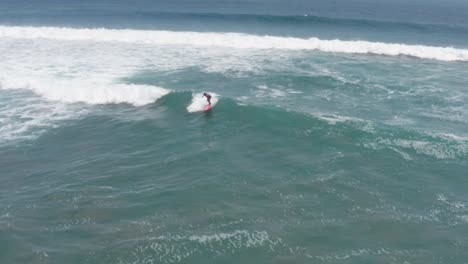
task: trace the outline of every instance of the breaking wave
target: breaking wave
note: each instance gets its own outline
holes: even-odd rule
[[[39,39],[48,39],[72,41],[114,42],[135,43],[159,45],[186,45],[223,47],[241,49],[271,49],[294,50],[317,50],[325,52],[384,55],[389,56],[397,56],[402,55],[425,59],[431,59],[443,61],[468,61],[468,50],[449,47],[438,47],[432,46],[362,41],[324,40],[317,38],[304,38],[254,35],[239,33],[211,33],[141,30],[96,28],[92,29],[84,28],[80,29],[51,27],[20,27],[0,26],[0,38]]]

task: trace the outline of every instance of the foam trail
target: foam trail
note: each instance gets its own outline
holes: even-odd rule
[[[73,41],[118,42],[150,44],[176,44],[206,46],[214,46],[245,49],[274,49],[297,50],[318,50],[326,52],[354,53],[363,54],[374,54],[392,56],[405,55],[419,58],[446,61],[468,61],[468,50],[449,47],[437,47],[431,46],[361,41],[323,40],[316,38],[301,39],[301,38],[269,36],[261,36],[238,33],[212,33],[134,30],[110,29],[82,29],[47,27],[18,27],[0,26],[0,38],[39,39],[49,39]]]
[[[5,89],[28,89],[45,98],[52,101],[58,101],[68,103],[74,103],[81,102],[91,104],[127,103],[139,106],[151,103],[170,92],[171,91],[160,87],[145,85],[123,84],[117,84],[102,82],[104,83],[73,79],[65,81],[50,79],[35,79],[27,81],[3,80],[0,84],[0,88]]]
[[[204,96],[203,98],[203,93],[193,93],[192,98],[191,104],[188,106],[187,107],[187,111],[190,112],[196,112],[203,111],[204,108],[207,104],[206,98]],[[210,95],[212,95],[211,102],[213,107],[217,104],[218,100],[218,95],[214,93],[209,92]]]
[[[49,129],[58,126],[62,121],[78,118],[88,113],[87,109],[76,107],[72,105],[59,102],[48,102],[38,97],[29,97],[26,91],[14,90],[2,92],[2,102],[0,105],[0,146],[19,140],[29,140],[37,138]]]

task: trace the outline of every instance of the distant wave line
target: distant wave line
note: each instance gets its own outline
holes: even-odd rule
[[[124,29],[86,28],[79,29],[73,28],[43,27],[28,27],[0,26],[0,38],[37,39],[46,39],[74,41],[115,42],[166,45],[174,44],[179,45],[210,46],[243,49],[269,49],[292,50],[316,50],[327,52],[362,54],[371,54],[391,56],[405,55],[423,59],[431,59],[443,61],[468,61],[468,49],[459,49],[451,47],[442,47],[393,43],[361,41],[346,41],[337,39],[331,40],[323,40],[315,37],[309,38],[283,37],[277,36],[263,36],[239,33],[215,33],[139,30]]]

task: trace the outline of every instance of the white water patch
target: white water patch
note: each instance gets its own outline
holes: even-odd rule
[[[397,149],[393,147],[388,147],[392,150],[401,155],[401,157],[405,159],[406,160],[410,161],[414,159],[407,153],[401,150]]]
[[[406,140],[400,139],[392,142],[397,146],[408,149],[408,148],[413,149],[418,153],[426,155],[435,157],[438,159],[455,159],[458,157],[466,155],[468,150],[465,146],[452,146],[441,143],[435,143],[423,141],[411,140]]]
[[[440,133],[436,135],[442,138],[454,141],[461,142],[468,142],[468,138],[466,137],[461,136],[453,134],[447,133]]]
[[[377,150],[385,148],[388,148],[398,152],[399,154],[403,155],[405,159],[412,157],[406,152],[413,151],[419,154],[425,155],[433,157],[437,159],[457,159],[461,157],[466,157],[468,154],[468,145],[460,143],[453,144],[449,144],[445,142],[430,142],[422,140],[396,139],[379,139],[373,142],[367,142],[362,145],[364,146],[373,149]],[[399,152],[396,150],[401,150]],[[402,150],[407,150],[402,152]]]
[[[354,127],[366,132],[373,133],[375,132],[374,123],[371,121],[358,118],[354,117],[345,116],[341,116],[332,114],[315,114],[313,115],[327,122],[327,123],[331,125],[335,125],[338,123],[346,123],[350,124]]]
[[[75,103],[80,102],[90,104],[128,103],[139,106],[151,103],[163,96],[169,93],[169,90],[159,87],[147,85],[118,84],[79,79],[57,80],[59,79],[32,79],[34,80],[24,81],[21,84],[7,83],[3,86],[0,82],[0,87],[4,89],[26,89],[31,90],[35,93],[51,101],[58,101],[68,103]]]
[[[358,248],[360,249],[355,249],[338,253],[334,253],[325,255],[316,255],[306,254],[306,256],[312,259],[316,259],[322,262],[329,262],[333,263],[339,261],[348,261],[355,258],[357,259],[361,258],[365,256],[377,256],[381,257],[387,255],[391,256],[395,259],[400,256],[407,256],[415,253],[408,250],[398,250],[387,248],[374,248],[376,249],[368,248]],[[406,262],[401,262],[404,263]]]
[[[31,97],[20,94],[21,98],[15,94],[14,97],[3,98],[0,107],[0,146],[7,143],[19,140],[31,140],[38,137],[48,130],[56,127],[62,122],[66,120],[76,119],[88,113],[88,110],[59,102],[48,102],[38,97]]]
[[[138,106],[154,102],[171,91],[160,87],[152,85],[126,84],[119,79],[132,74],[146,58],[146,49],[133,50],[128,44],[114,45],[107,43],[67,42],[51,40],[40,40],[28,41],[19,39],[0,39],[0,144],[16,142],[20,140],[33,140],[47,131],[64,123],[64,121],[83,117],[94,109],[88,105],[118,103],[126,103]],[[157,56],[152,54],[152,59]]]
[[[286,92],[281,90],[269,87],[266,85],[261,85],[257,86],[258,90],[255,92],[255,96],[258,97],[266,97],[266,96],[274,98],[287,96],[286,95]]]
[[[187,111],[190,112],[196,112],[203,111],[204,109],[208,104],[206,97],[203,96],[203,93],[193,93],[192,95],[192,99],[191,103],[187,107]],[[211,104],[213,108],[217,103],[219,98],[219,96],[218,95],[214,93],[208,92],[212,97],[211,100]]]
[[[210,46],[224,47],[240,49],[273,49],[296,50],[319,50],[325,52],[331,52],[395,56],[404,55],[418,58],[445,61],[468,61],[468,50],[449,47],[439,47],[419,45],[362,41],[324,40],[313,37],[306,39],[289,37],[267,36],[261,36],[238,33],[209,33],[139,30],[117,29],[105,29],[101,28],[91,29],[83,29],[48,27],[20,27],[0,26],[0,38],[33,39],[48,39],[74,41],[113,42],[119,42],[164,45],[172,45],[176,44],[183,45]]]
[[[337,123],[350,122],[365,122],[367,121],[358,118],[352,117],[342,116],[330,114],[318,114],[317,117],[324,120],[331,125],[336,125]]]
[[[88,80],[74,79],[65,80],[53,79],[29,79],[26,75],[24,80],[13,79],[9,80],[0,79],[1,102],[0,107],[0,145],[19,140],[32,140],[40,136],[46,131],[56,127],[65,121],[80,118],[88,114],[91,110],[85,106],[75,105],[69,103],[103,104],[116,103],[128,103],[137,106],[152,103],[169,92],[169,90],[154,86],[100,83]],[[40,97],[32,96],[31,91]]]
[[[183,235],[173,234],[139,239],[130,252],[119,250],[115,255],[122,263],[177,263],[197,256],[216,255],[230,253],[241,252],[250,248],[263,248],[270,251],[276,247],[282,245],[282,240],[279,238],[273,238],[265,231],[235,230],[231,232],[224,232],[202,235]]]
[[[468,204],[466,201],[454,199],[451,195],[439,193],[436,197],[436,202],[435,200],[434,207],[429,211],[432,218],[436,220],[452,226],[459,225],[466,225],[468,222]]]
[[[230,242],[231,245],[238,248],[243,246],[250,247],[259,246],[266,242],[270,240],[268,233],[264,231],[253,232],[249,232],[245,230],[237,230],[231,233],[220,233],[209,235],[174,236],[162,236],[155,238],[158,240],[181,241],[191,241],[203,244],[215,243],[219,243],[225,241],[235,241],[235,243]]]

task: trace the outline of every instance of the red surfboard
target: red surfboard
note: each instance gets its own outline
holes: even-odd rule
[[[208,111],[212,109],[212,105],[208,105],[206,106],[205,106],[203,110],[206,111]]]

